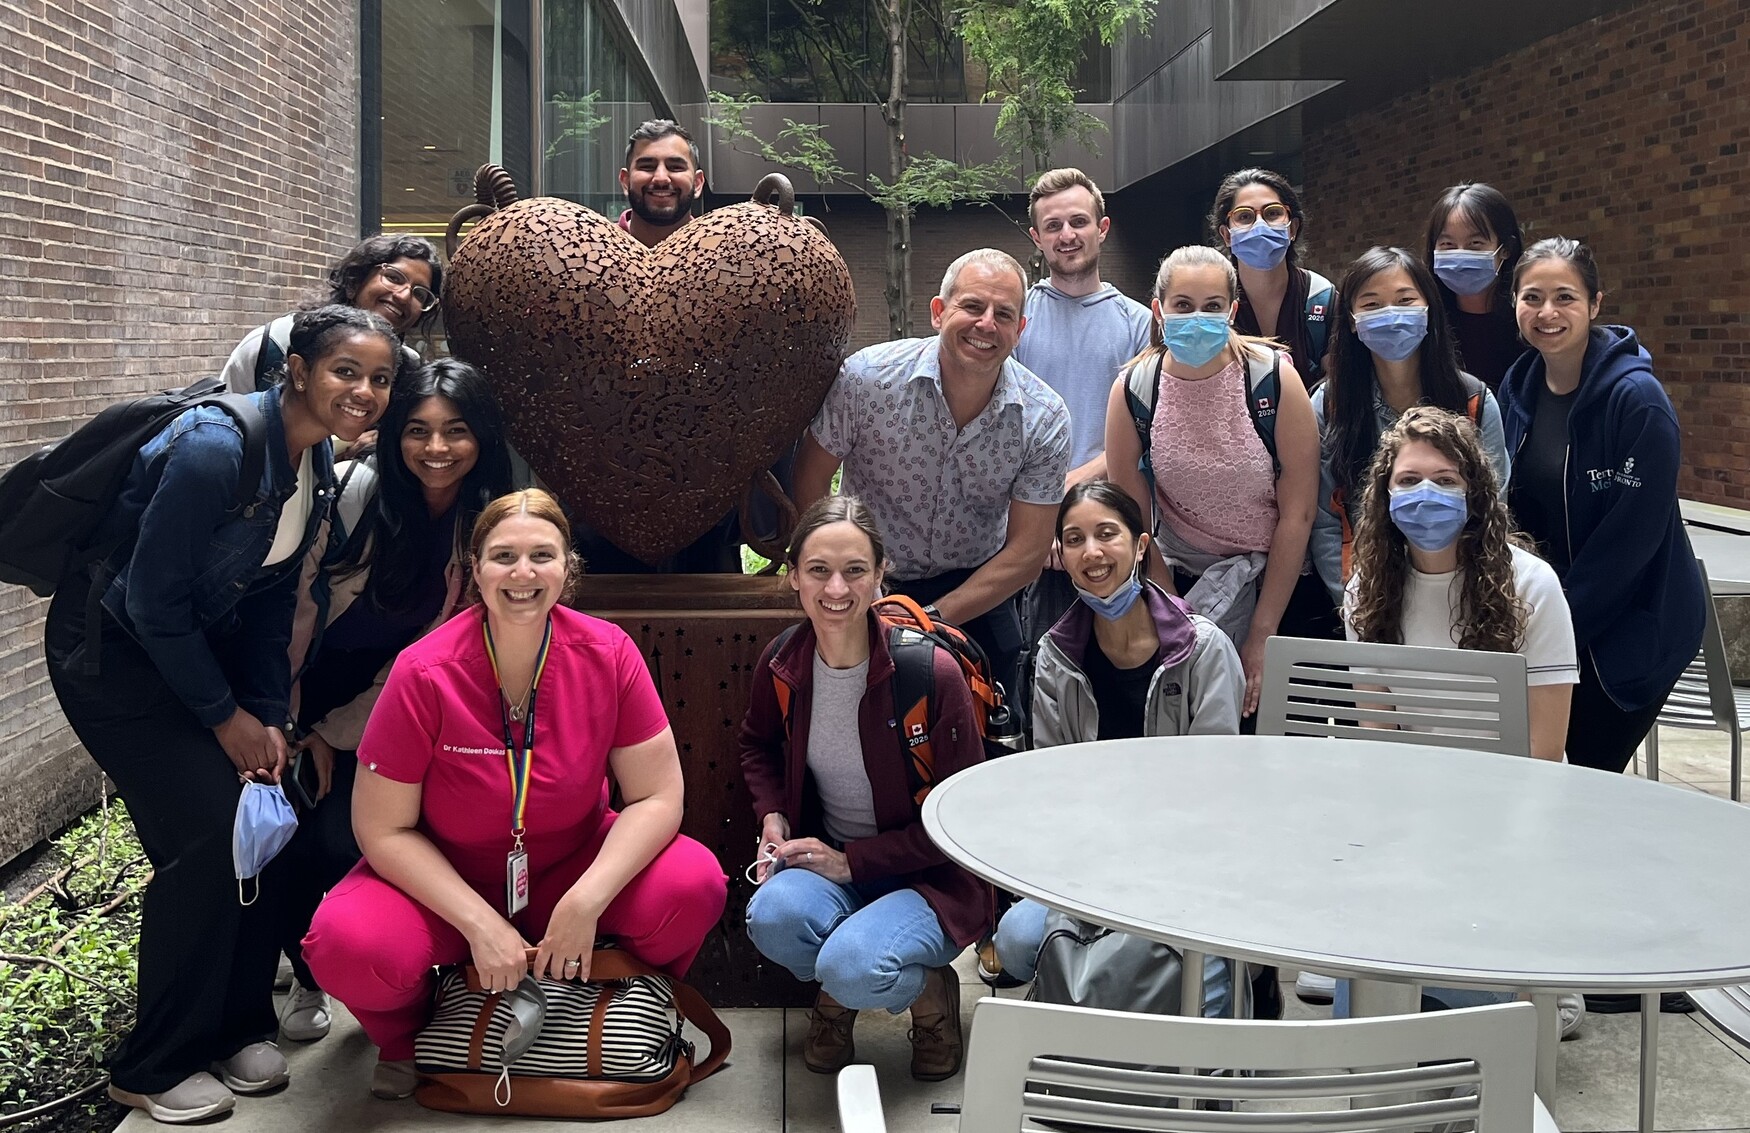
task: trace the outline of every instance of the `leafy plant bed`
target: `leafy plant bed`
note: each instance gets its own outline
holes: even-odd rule
[[[127,1110],[107,1100],[101,1059],[134,1022],[140,896],[150,870],[122,803],[113,800],[79,821],[12,878],[0,900],[0,1129],[7,1133],[85,1133],[115,1129]]]

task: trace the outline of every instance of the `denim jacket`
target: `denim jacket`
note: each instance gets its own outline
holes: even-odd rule
[[[196,408],[181,415],[142,448],[106,526],[129,533],[97,573],[103,606],[149,655],[170,686],[204,726],[213,727],[227,720],[239,705],[270,727],[288,720],[291,679],[288,648],[303,559],[325,518],[333,496],[332,442],[324,438],[311,452],[315,484],[310,517],[297,552],[271,569],[261,566],[274,540],[282,508],[296,490],[296,471],[288,459],[279,388],[254,395],[266,423],[267,459],[255,503],[232,514],[243,457],[243,435],[233,418],[220,408]]]

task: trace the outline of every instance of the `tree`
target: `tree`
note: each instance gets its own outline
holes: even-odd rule
[[[858,26],[856,19],[826,18],[820,0],[788,0],[795,19],[791,43],[801,42],[800,56],[816,60],[835,85],[861,91],[863,97],[878,104],[887,135],[887,176],[870,173],[864,184],[842,165],[822,126],[786,119],[784,129],[772,140],[761,139],[746,122],[746,109],[762,100],[757,95],[710,92],[714,108],[707,118],[735,147],[780,167],[806,172],[823,186],[836,184],[860,191],[885,210],[887,231],[885,295],[893,338],[911,335],[911,220],[921,206],[950,207],[956,203],[987,203],[1005,188],[1013,170],[1003,162],[963,165],[936,154],[912,154],[907,146],[906,117],[913,31],[920,27],[946,28],[949,21],[938,0],[867,0],[859,12],[880,37],[846,35]]]
[[[985,64],[990,89],[985,98],[1002,102],[996,133],[1011,149],[1031,156],[1033,177],[1051,167],[1051,149],[1062,138],[1072,136],[1093,149],[1093,135],[1106,127],[1100,119],[1077,108],[1074,79],[1089,42],[1097,35],[1100,44],[1107,47],[1125,27],[1147,28],[1157,0],[970,0],[957,11],[957,28],[964,39],[967,55]]]

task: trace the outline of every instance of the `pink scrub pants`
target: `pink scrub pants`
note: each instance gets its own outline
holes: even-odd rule
[[[303,942],[305,957],[320,986],[349,1008],[387,1061],[413,1059],[415,1034],[429,1021],[435,984],[433,967],[469,961],[469,944],[457,929],[379,876],[362,861],[324,899]],[[683,976],[725,909],[726,879],[714,856],[700,842],[678,835],[653,861],[627,884],[599,918],[598,933],[613,938],[643,962],[676,978]],[[542,870],[534,857],[529,906],[513,921],[531,945],[538,942],[558,901],[593,862],[614,816],[610,814],[595,839]],[[480,891],[493,907],[502,907],[503,893]]]

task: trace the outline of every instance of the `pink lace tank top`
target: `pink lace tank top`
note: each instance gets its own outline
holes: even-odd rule
[[[1278,517],[1273,463],[1252,423],[1246,407],[1243,364],[1235,360],[1213,376],[1200,380],[1184,380],[1163,369],[1152,426],[1151,457],[1156,483],[1156,504],[1160,521],[1185,543],[1205,552],[1224,555],[1268,551]]]

